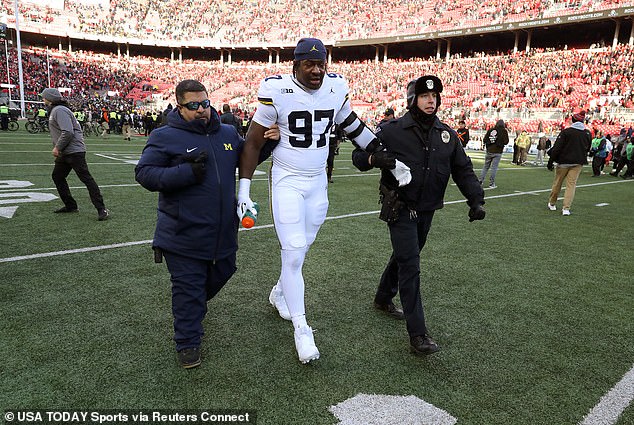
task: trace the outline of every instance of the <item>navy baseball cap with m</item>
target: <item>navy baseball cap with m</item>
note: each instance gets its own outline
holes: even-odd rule
[[[316,38],[303,38],[299,40],[299,41],[294,51],[294,61],[309,60],[326,60],[327,53],[324,45],[322,41]]]

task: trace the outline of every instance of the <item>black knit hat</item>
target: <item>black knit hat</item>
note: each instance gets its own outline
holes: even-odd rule
[[[45,88],[40,95],[43,98],[52,102],[58,102],[62,100],[62,96],[58,89],[54,88]]]

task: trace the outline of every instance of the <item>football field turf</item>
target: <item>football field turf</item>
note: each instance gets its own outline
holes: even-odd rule
[[[438,354],[420,358],[409,353],[405,325],[372,309],[374,291],[391,250],[386,225],[378,219],[378,172],[359,173],[350,165],[351,143],[344,143],[336,160],[328,217],[309,252],[304,268],[307,316],[322,358],[306,366],[298,363],[291,326],[268,304],[268,295],[280,272],[279,250],[268,205],[268,188],[264,172],[255,177],[251,197],[263,207],[255,228],[239,233],[238,271],[209,306],[202,349],[203,366],[189,371],[177,365],[173,342],[169,275],[164,264],[153,264],[150,246],[156,218],[157,194],[146,191],[134,182],[134,163],[143,148],[145,137],[124,143],[120,136],[87,139],[89,168],[101,188],[112,219],[100,223],[81,182],[72,173],[68,181],[80,207],[79,214],[52,214],[61,205],[51,179],[52,159],[49,136],[1,132],[0,145],[0,411],[15,409],[142,411],[255,411],[258,424],[475,424],[579,424],[603,400],[586,424],[633,424],[634,304],[633,242],[634,182],[606,175],[594,179],[586,166],[579,180],[571,217],[546,209],[553,174],[542,167],[516,167],[505,154],[494,189],[486,191],[486,220],[469,224],[466,204],[454,184],[447,189],[445,208],[437,212],[421,260],[421,288],[429,330],[442,349]],[[345,401],[359,395],[405,396],[401,398],[364,398],[354,412]],[[482,165],[483,152],[470,151],[477,173]],[[268,162],[258,169],[267,172]]]

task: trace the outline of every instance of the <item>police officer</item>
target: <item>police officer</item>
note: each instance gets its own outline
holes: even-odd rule
[[[9,107],[5,104],[3,103],[0,107],[0,126],[1,130],[6,131],[8,131],[9,115]]]
[[[37,117],[38,121],[43,128],[47,125],[48,117],[48,112],[46,108],[40,107],[37,112]]]
[[[86,114],[84,110],[78,110],[76,114],[76,117],[81,127],[84,128],[86,121]]]
[[[485,219],[484,193],[474,172],[471,161],[464,151],[456,132],[440,121],[436,115],[441,102],[442,84],[437,76],[426,75],[410,82],[407,88],[407,112],[402,117],[383,124],[377,134],[387,150],[370,155],[357,148],[353,153],[353,163],[362,171],[375,167],[382,168],[380,188],[382,205],[380,218],[388,223],[393,251],[381,278],[374,302],[375,307],[398,319],[404,317],[410,338],[411,351],[416,354],[432,354],[440,349],[429,335],[426,326],[420,290],[420,252],[425,244],[435,210],[442,208],[444,194],[451,176],[467,199],[470,221]],[[394,306],[392,300],[399,291],[403,311]],[[403,165],[406,172],[411,174],[411,179],[402,177]]]
[[[382,119],[377,125],[377,127],[379,127],[383,125],[393,119],[395,119],[395,112],[393,108],[387,108],[384,113],[384,115]]]
[[[110,111],[109,112],[109,121],[108,119],[109,130],[110,134],[115,134],[116,132],[117,118],[117,112],[113,110],[112,110]]]

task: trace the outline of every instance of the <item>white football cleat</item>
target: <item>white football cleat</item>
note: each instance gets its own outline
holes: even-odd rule
[[[276,308],[280,316],[281,317],[286,320],[291,320],[291,316],[284,296],[282,291],[279,287],[279,284],[276,284],[272,289],[269,296],[269,300],[270,304]]]
[[[567,216],[571,215],[571,213],[569,209],[562,209],[562,214],[563,216]]]
[[[551,205],[553,204],[548,203],[548,205],[547,205],[549,210],[554,211],[556,210],[556,205]]]
[[[299,359],[302,364],[305,364],[313,360],[319,360],[320,354],[315,344],[313,334],[312,328],[307,325],[297,328],[296,327],[294,334],[295,344]]]

